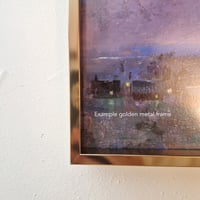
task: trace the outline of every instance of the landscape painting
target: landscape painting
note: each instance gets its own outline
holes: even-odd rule
[[[200,0],[114,0],[80,0],[80,52],[81,98],[81,153],[136,154],[163,154],[170,151],[173,156],[178,151],[195,151],[200,149],[200,20]]]

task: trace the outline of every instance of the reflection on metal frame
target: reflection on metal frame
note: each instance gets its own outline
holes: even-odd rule
[[[142,153],[128,154],[112,154],[108,152],[101,152],[95,151],[93,155],[90,151],[89,153],[81,152],[81,132],[80,125],[81,121],[80,108],[80,102],[81,98],[80,91],[80,48],[79,15],[79,0],[70,0],[69,12],[70,16],[69,21],[69,37],[70,59],[70,82],[71,104],[71,164],[99,164],[122,165],[127,165],[150,166],[180,166],[185,167],[191,166],[195,167],[200,166],[200,159],[199,157],[200,153],[198,150],[194,151],[186,150],[172,150],[159,153],[153,152],[149,152],[148,155],[142,155]]]

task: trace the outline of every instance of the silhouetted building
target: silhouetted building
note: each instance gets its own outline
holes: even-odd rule
[[[120,92],[120,80],[107,81],[105,80],[94,80],[92,81],[91,82],[91,92],[94,96],[96,98],[109,98],[118,97]]]
[[[135,100],[159,100],[163,98],[162,89],[161,91],[160,85],[150,81],[138,80],[134,80],[136,81],[132,81],[132,95]]]

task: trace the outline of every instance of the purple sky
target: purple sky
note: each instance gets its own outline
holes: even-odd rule
[[[132,49],[130,53],[131,47],[148,45],[173,46],[192,46],[192,48],[200,46],[200,0],[80,0],[86,4],[85,23],[86,38],[82,39],[85,41],[85,47],[87,50],[96,49],[99,56],[103,52],[114,52],[119,55],[120,54],[128,55],[134,53]]]

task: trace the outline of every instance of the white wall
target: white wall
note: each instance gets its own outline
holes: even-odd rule
[[[200,168],[194,168],[125,167],[87,166],[70,166],[69,161],[69,79],[67,39],[67,0],[0,0],[0,74],[4,72],[0,79],[0,200],[108,200],[112,199],[119,200],[123,199],[150,200],[160,199],[191,200],[200,200],[199,186],[200,182]]]

